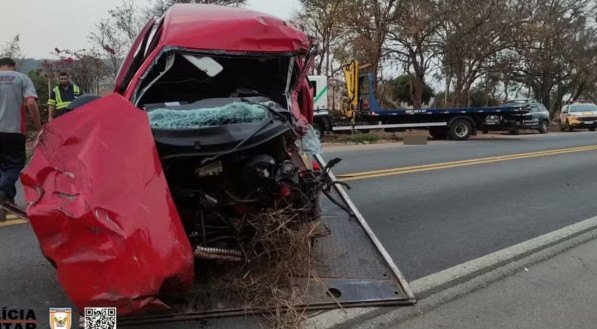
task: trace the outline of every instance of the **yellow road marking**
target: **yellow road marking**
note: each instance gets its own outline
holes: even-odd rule
[[[338,175],[336,176],[343,181],[359,180],[363,179],[397,175],[450,168],[490,163],[530,158],[562,154],[597,150],[597,145],[584,146],[569,148],[531,152],[481,158],[431,164],[411,166],[394,168]]]

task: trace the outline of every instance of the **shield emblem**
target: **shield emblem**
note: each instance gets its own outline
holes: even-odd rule
[[[70,329],[72,322],[72,312],[71,308],[50,308],[49,317],[50,329]]]

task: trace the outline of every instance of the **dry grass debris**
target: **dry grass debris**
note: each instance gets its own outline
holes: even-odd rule
[[[313,245],[316,238],[324,236],[328,234],[327,230],[320,220],[304,220],[304,211],[290,207],[265,210],[259,213],[247,216],[246,221],[255,228],[256,232],[252,239],[246,245],[244,250],[246,262],[233,273],[233,279],[229,287],[245,301],[247,309],[256,310],[262,314],[265,324],[273,328],[300,328],[305,318],[305,302],[302,297],[310,285],[320,285],[324,290],[325,287],[317,274],[313,252]]]

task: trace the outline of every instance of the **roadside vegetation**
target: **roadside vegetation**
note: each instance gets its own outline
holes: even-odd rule
[[[354,59],[370,65],[369,70],[377,79],[378,95],[387,95],[380,101],[408,103],[419,109],[429,98],[429,85],[436,87],[433,106],[472,106],[497,105],[514,98],[534,98],[544,104],[553,115],[567,100],[579,98],[597,99],[597,3],[593,0],[494,0],[490,1],[458,0],[301,0],[302,7],[295,19],[320,41],[321,53],[316,62],[315,73],[325,75],[330,79],[342,80],[340,66]]]

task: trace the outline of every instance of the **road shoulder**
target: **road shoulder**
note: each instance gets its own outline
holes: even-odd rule
[[[559,230],[513,246],[480,258],[431,275],[427,277],[411,282],[411,287],[419,301],[415,306],[392,308],[387,307],[375,308],[362,308],[330,311],[322,313],[309,319],[308,328],[376,328],[382,326],[395,325],[404,321],[428,314],[432,314],[434,309],[468,294],[476,295],[477,291],[534,265],[540,266],[542,262],[551,258],[567,257],[564,252],[582,244],[597,239],[597,216]],[[569,280],[565,277],[553,276],[557,282]],[[547,280],[552,274],[544,273]],[[597,260],[592,266],[597,269]],[[585,282],[575,281],[583,286]],[[549,263],[559,261],[551,259]]]

